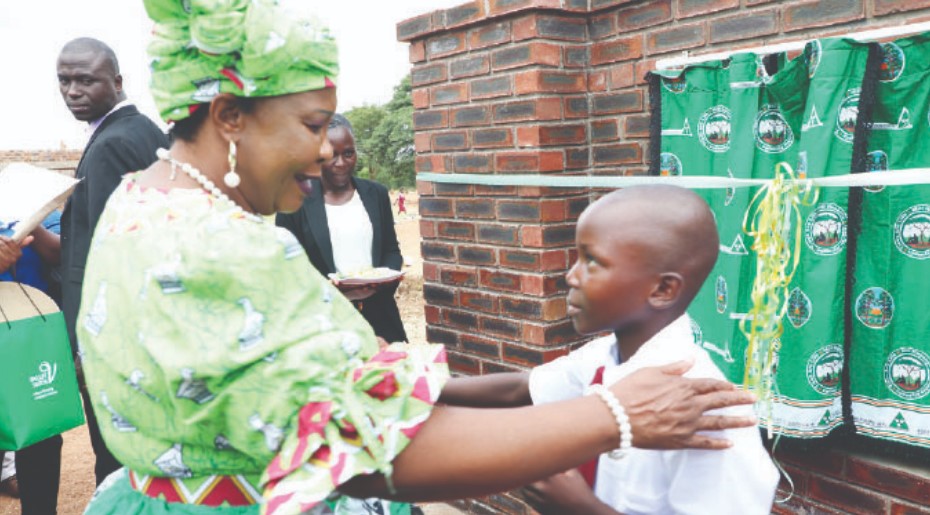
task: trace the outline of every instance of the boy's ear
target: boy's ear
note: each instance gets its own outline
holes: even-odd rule
[[[684,279],[680,274],[673,272],[667,272],[660,275],[659,280],[650,295],[648,300],[651,306],[658,310],[662,310],[667,309],[677,304],[681,296],[684,285]]]

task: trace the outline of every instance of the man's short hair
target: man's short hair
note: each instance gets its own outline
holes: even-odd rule
[[[117,57],[112,48],[102,41],[88,37],[82,37],[70,41],[63,46],[61,53],[72,51],[76,52],[89,51],[104,58],[105,62],[110,66],[115,76],[120,73],[119,65]]]

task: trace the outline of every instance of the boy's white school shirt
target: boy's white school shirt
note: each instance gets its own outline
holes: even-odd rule
[[[746,515],[770,513],[779,475],[762,443],[758,428],[747,428],[705,433],[714,436],[722,436],[733,442],[734,446],[724,451],[694,450],[657,451],[632,448],[622,460],[614,460],[605,455],[600,455],[594,493],[604,503],[625,514],[732,514]],[[616,338],[612,335],[597,339],[568,355],[536,368],[530,374],[529,386],[534,405],[580,397],[592,381],[598,368],[605,365],[603,384],[609,385],[644,367],[665,365],[693,356],[695,364],[685,377],[726,379],[706,352],[695,344],[690,319],[685,314],[648,341],[630,358],[618,365]],[[749,405],[713,411],[717,414],[751,416],[754,412]]]

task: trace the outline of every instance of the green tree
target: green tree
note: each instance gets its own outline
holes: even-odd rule
[[[386,115],[373,133],[373,149],[376,154],[375,158],[381,169],[385,171],[387,176],[380,179],[391,187],[412,187],[415,183],[415,157],[414,136],[412,120],[413,116],[412,91],[411,79],[408,74],[394,89],[394,93],[391,100],[385,105]]]
[[[408,75],[395,87],[392,99],[385,107],[390,111],[405,108],[412,108],[412,85],[410,75]]]
[[[357,170],[359,175],[373,179],[377,174],[372,158],[371,144],[374,131],[385,117],[386,111],[382,106],[365,105],[352,109],[344,114],[352,125],[356,140],[356,148],[358,156]]]
[[[358,174],[380,182],[391,188],[404,187],[411,187],[415,185],[415,157],[414,136],[412,122],[413,113],[411,80],[408,75],[396,86],[391,100],[383,106],[366,105],[351,110],[344,114],[352,124],[356,139],[356,146],[359,157]]]
[[[415,152],[413,143],[412,116],[413,107],[407,107],[394,111],[390,111],[377,127],[372,136],[372,150],[377,166],[382,173],[379,177],[379,181],[393,187],[409,187],[415,184],[414,166]]]

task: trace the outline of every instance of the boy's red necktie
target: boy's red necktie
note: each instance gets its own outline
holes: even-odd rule
[[[579,471],[586,482],[593,490],[595,485],[596,476],[599,456],[596,457],[578,467]],[[604,365],[596,369],[596,371],[590,385],[603,384],[603,376],[605,369]]]

